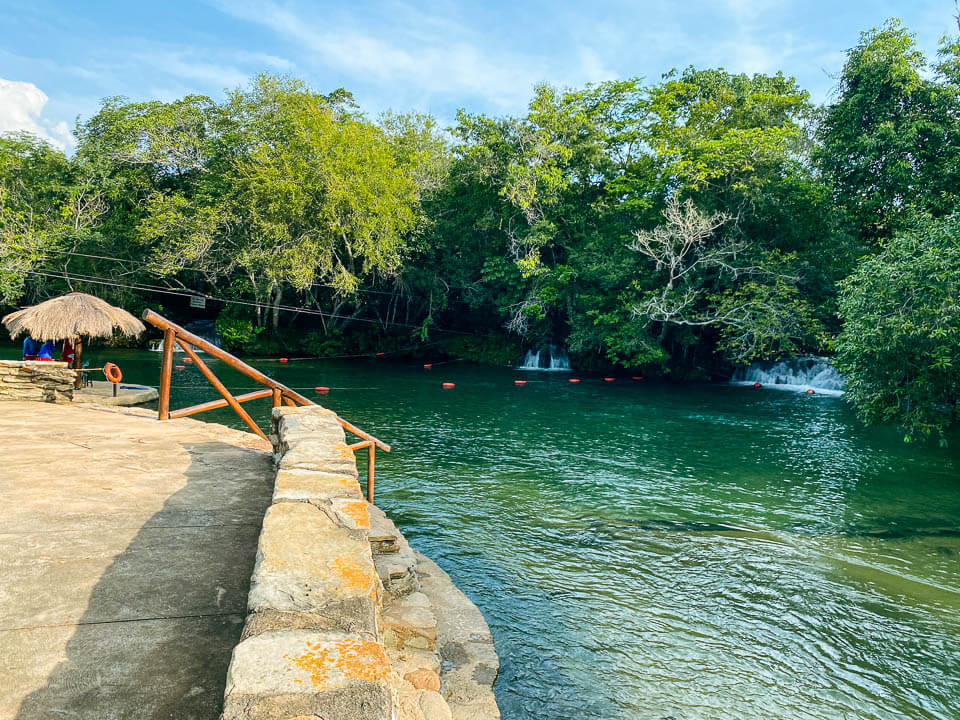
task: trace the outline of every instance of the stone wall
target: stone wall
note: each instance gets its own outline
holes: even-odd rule
[[[73,399],[75,372],[63,362],[0,360],[0,399],[25,400],[35,400],[51,402],[69,402]]]
[[[326,720],[493,720],[500,718],[492,690],[498,668],[492,637],[481,614],[438,567],[413,551],[382,511],[364,501],[357,479],[356,461],[335,414],[319,406],[274,409],[271,434],[277,465],[273,501],[264,518],[248,601],[248,615],[240,642],[234,650],[225,687],[223,720],[274,720],[294,718],[322,718]],[[444,656],[444,647],[457,656],[453,663]]]

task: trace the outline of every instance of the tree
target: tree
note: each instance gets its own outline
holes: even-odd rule
[[[149,167],[154,178],[134,234],[154,273],[167,278],[198,271],[208,283],[217,283],[240,274],[244,281],[227,283],[232,290],[251,294],[258,308],[270,306],[272,327],[276,331],[284,289],[306,290],[317,284],[329,285],[334,292],[333,316],[353,297],[363,277],[396,275],[420,219],[417,184],[407,166],[417,158],[404,158],[385,132],[352,110],[351,97],[342,91],[322,96],[295,79],[260,76],[247,88],[233,91],[222,106],[212,106],[193,97],[171,107],[113,107],[83,138],[94,148],[107,142],[117,163]]]
[[[86,233],[103,212],[103,204],[98,192],[76,181],[76,173],[67,158],[44,141],[26,134],[0,136],[0,303],[13,303],[22,296],[32,273],[55,269],[60,252]],[[42,280],[35,285],[42,286],[48,284]]]
[[[960,408],[960,223],[960,213],[940,219],[922,218],[915,227],[893,237],[879,254],[865,261],[843,284],[840,307],[843,329],[837,341],[837,365],[848,381],[846,396],[867,423],[897,422],[903,429],[907,442],[935,436],[945,443],[944,429],[957,419]]]
[[[796,278],[777,272],[778,259],[775,253],[769,253],[756,266],[745,262],[751,248],[741,239],[716,240],[719,230],[734,218],[724,213],[706,214],[698,209],[690,198],[683,203],[673,196],[663,214],[666,222],[651,231],[637,231],[631,248],[653,262],[661,285],[650,291],[633,308],[634,314],[643,320],[646,328],[658,322],[661,341],[670,326],[694,328],[718,327],[721,332],[720,347],[727,351],[729,359],[737,363],[790,354],[822,332],[796,288]],[[723,292],[712,291],[718,278],[726,278],[727,286]]]
[[[901,21],[894,19],[861,35],[859,44],[850,50],[838,83],[836,100],[825,108],[817,133],[821,145],[817,153],[818,163],[833,186],[833,192],[855,234],[871,243],[881,243],[905,226],[914,212],[921,211],[937,215],[951,212],[958,202],[957,186],[960,179],[960,139],[956,118],[960,112],[960,94],[957,82],[956,43],[944,42],[941,63],[931,79],[926,59]]]

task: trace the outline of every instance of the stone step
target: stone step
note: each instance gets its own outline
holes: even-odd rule
[[[371,524],[369,536],[372,552],[376,554],[397,552],[400,548],[399,541],[401,536],[396,527],[379,508],[373,506],[370,510],[370,518]]]
[[[435,651],[437,639],[437,620],[428,597],[421,592],[414,592],[403,597],[394,600],[384,607],[381,624],[385,646],[400,649],[408,648],[427,651]]]
[[[369,510],[371,528],[370,537],[375,567],[386,592],[392,598],[398,598],[420,590],[416,571],[417,561],[415,553],[390,519],[377,507],[370,505]]]

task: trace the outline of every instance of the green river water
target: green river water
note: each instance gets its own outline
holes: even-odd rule
[[[516,372],[451,362],[427,371],[418,364],[366,359],[353,361],[251,361],[257,368],[295,388],[333,387],[320,402],[394,446],[390,454],[377,453],[377,499],[414,545],[435,559],[486,614],[503,666],[495,689],[505,720],[614,718],[697,719],[960,719],[960,454],[956,437],[950,449],[904,445],[893,429],[865,430],[841,399],[720,385],[614,382],[591,378],[573,386],[564,374]],[[93,351],[90,359],[118,362],[127,381],[157,384],[160,354],[143,351]],[[174,373],[173,407],[218,397],[194,366]],[[251,381],[212,360],[214,369],[232,390],[253,389]],[[231,410],[197,416],[241,427]],[[245,405],[265,424],[269,400]],[[441,381],[456,382],[456,389],[441,390]]]

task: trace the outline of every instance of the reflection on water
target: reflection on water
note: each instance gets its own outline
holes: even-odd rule
[[[960,713],[960,466],[957,451],[904,446],[893,431],[865,431],[840,400],[724,387],[591,382],[569,385],[562,376],[529,373],[526,387],[511,384],[518,373],[452,364],[425,371],[417,364],[259,361],[257,367],[295,387],[332,386],[323,403],[394,445],[393,453],[378,456],[378,500],[417,546],[435,558],[483,610],[493,630],[503,665],[496,691],[505,719],[657,718],[831,719],[957,718]],[[155,384],[160,360],[156,354],[109,352],[130,381]],[[180,406],[216,397],[194,367],[175,375],[174,404]],[[249,380],[211,363],[232,389],[250,387]],[[206,418],[240,426],[230,410],[206,414]],[[246,405],[263,422],[268,415],[265,402]],[[441,391],[443,380],[456,381],[456,390]]]

